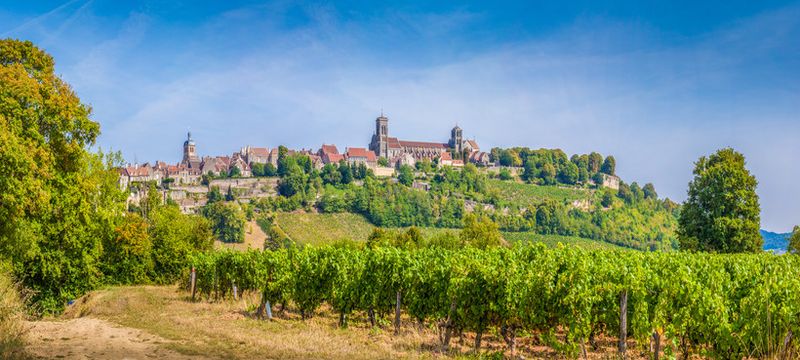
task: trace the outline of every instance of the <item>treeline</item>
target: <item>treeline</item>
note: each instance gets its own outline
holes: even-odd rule
[[[572,247],[548,249],[541,245],[489,248],[420,246],[408,241],[403,247],[374,245],[363,249],[349,242],[323,247],[245,253],[211,252],[194,255],[191,262],[197,273],[196,291],[208,299],[222,299],[248,291],[261,294],[260,316],[270,305],[279,305],[282,311],[292,306],[305,319],[312,317],[324,302],[339,314],[339,326],[346,327],[354,313],[363,313],[372,325],[391,323],[397,332],[401,326],[401,312],[418,324],[428,325],[439,332],[440,346],[447,350],[451,338],[462,332],[475,332],[475,349],[480,349],[483,336],[494,336],[505,342],[513,355],[521,337],[534,337],[563,354],[576,356],[597,346],[597,337],[634,338],[636,352],[688,358],[693,354],[716,358],[769,357],[784,358],[797,355],[793,337],[800,329],[800,258],[792,256],[754,255],[728,255],[619,251],[588,251]]]
[[[602,184],[604,175],[616,176],[616,160],[612,155],[604,158],[601,154],[594,152],[587,154],[576,154],[569,157],[561,149],[542,149],[534,150],[524,147],[505,148],[492,148],[490,155],[492,161],[498,162],[501,166],[514,167],[522,167],[525,171],[520,175],[522,179],[531,183],[546,185],[564,184],[568,185],[587,184],[591,181],[596,184]]]
[[[470,163],[460,169],[449,167],[436,168],[429,162],[419,162],[416,170],[406,165],[399,168],[397,179],[378,179],[363,165],[352,166],[345,162],[338,164],[328,164],[321,170],[314,169],[307,156],[296,154],[279,156],[279,173],[284,174],[279,182],[279,197],[256,200],[252,206],[264,212],[315,208],[324,213],[350,212],[363,215],[374,225],[384,227],[406,227],[410,226],[456,228],[463,227],[468,202],[478,205],[472,210],[477,215],[491,218],[504,231],[520,232],[524,231],[589,238],[640,249],[674,249],[677,245],[674,234],[678,205],[668,200],[660,200],[652,183],[641,187],[635,182],[629,185],[621,181],[619,191],[601,188],[594,190],[589,209],[578,208],[570,202],[551,200],[532,200],[523,206],[504,198],[488,186],[489,176]],[[539,150],[528,154],[521,152],[534,164],[534,157],[549,158],[554,154],[564,154],[559,150]],[[483,205],[491,205],[494,209],[485,210]],[[415,171],[422,176],[415,180]]]

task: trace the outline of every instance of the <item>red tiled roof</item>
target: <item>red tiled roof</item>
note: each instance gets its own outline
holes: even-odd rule
[[[429,148],[445,149],[449,148],[449,145],[444,143],[425,142],[411,141],[407,141],[401,140],[399,142],[402,148],[403,147]]]
[[[250,155],[261,157],[265,157],[269,156],[269,149],[267,148],[252,147],[251,149],[250,147]]]
[[[344,160],[344,155],[340,154],[328,154],[327,156],[329,163],[337,163],[343,160]]]
[[[333,154],[339,154],[338,150],[336,146],[332,144],[330,145],[323,144],[321,148],[321,152],[328,155]]]
[[[367,148],[347,148],[347,157],[363,157],[367,159],[367,161],[375,161],[376,159],[375,153],[366,149]]]
[[[467,140],[467,143],[474,149],[479,149],[479,147],[476,141],[474,140]]]
[[[395,137],[388,137],[387,140],[388,148],[395,149],[400,149],[401,147],[400,141]]]
[[[443,152],[440,157],[441,160],[452,160],[452,157],[450,153],[448,152]]]

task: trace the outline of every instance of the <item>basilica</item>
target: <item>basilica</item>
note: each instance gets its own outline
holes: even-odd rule
[[[467,140],[463,138],[462,129],[456,125],[451,131],[450,138],[447,143],[430,142],[399,140],[395,137],[390,137],[388,130],[388,118],[382,114],[375,121],[375,130],[369,148],[376,156],[386,158],[390,163],[394,163],[403,158],[410,158],[416,161],[424,159],[432,160],[437,158],[441,161],[450,161],[463,164],[465,160],[474,162],[474,157],[483,156],[475,140]]]

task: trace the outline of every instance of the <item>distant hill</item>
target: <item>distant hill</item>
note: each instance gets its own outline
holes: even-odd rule
[[[760,230],[761,234],[764,241],[763,250],[771,250],[779,252],[783,252],[787,249],[789,237],[790,237],[791,233],[777,233],[771,232],[764,230]]]

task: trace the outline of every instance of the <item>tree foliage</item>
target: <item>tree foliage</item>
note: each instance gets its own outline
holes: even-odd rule
[[[760,234],[760,206],[756,191],[757,181],[746,168],[744,155],[726,147],[707,157],[701,157],[695,164],[694,177],[689,185],[688,198],[680,214],[678,234],[681,246],[685,249],[728,253],[735,252],[754,252],[761,251],[763,240]]]

